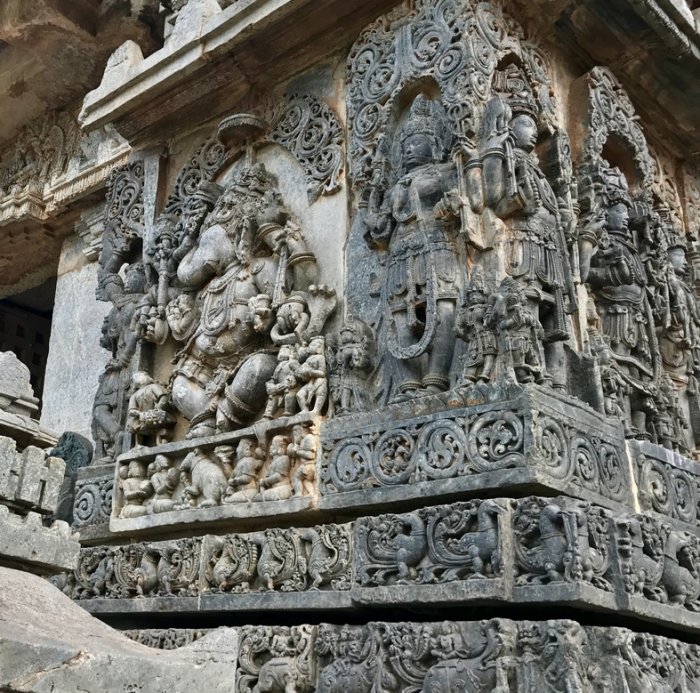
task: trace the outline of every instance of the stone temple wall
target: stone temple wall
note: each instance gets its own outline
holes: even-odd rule
[[[670,0],[600,3],[439,0],[339,3],[191,0],[167,4],[163,47],[145,58],[136,42],[127,41],[109,58],[100,84],[85,96],[78,119],[84,132],[114,131],[129,160],[111,160],[104,205],[85,204],[80,227],[87,260],[75,261],[76,237],[64,246],[57,316],[79,307],[79,320],[52,345],[43,421],[93,438],[95,451],[65,442],[73,479],[71,519],[83,543],[78,565],[51,581],[86,610],[152,647],[167,649],[190,645],[216,626],[237,625],[237,652],[230,685],[237,691],[700,691],[700,345],[700,171],[695,133],[700,114],[700,40],[689,4]],[[94,285],[101,308],[87,296]]]

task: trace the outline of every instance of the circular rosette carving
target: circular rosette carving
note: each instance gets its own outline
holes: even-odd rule
[[[641,472],[639,482],[640,491],[645,506],[665,515],[673,515],[673,500],[671,490],[664,466],[659,461],[641,456],[640,461]]]
[[[422,431],[417,443],[418,456],[417,462],[421,478],[428,479],[441,479],[452,478],[460,474],[464,467],[465,454],[467,442],[463,430],[455,423],[451,421],[439,421],[428,424]]]
[[[520,416],[510,411],[491,411],[481,415],[475,420],[470,429],[467,438],[467,451],[469,459],[478,472],[497,470],[521,465],[524,458],[523,452],[524,442],[524,425]]]
[[[360,139],[368,139],[375,135],[384,123],[384,112],[380,105],[374,103],[370,103],[363,106],[358,113],[355,122],[355,135]]]
[[[618,499],[622,497],[625,491],[625,476],[623,470],[623,466],[617,449],[604,444],[600,448],[600,468],[601,492],[611,498]]]
[[[476,26],[480,34],[491,46],[495,50],[500,50],[515,42],[508,36],[508,28],[499,8],[494,5],[486,3],[479,3],[477,10],[477,19]]]
[[[558,479],[564,479],[569,476],[571,469],[570,459],[568,453],[567,437],[563,428],[558,422],[552,419],[548,419],[536,429],[536,439],[533,452],[536,460],[541,463],[549,476]]]
[[[465,67],[465,55],[462,46],[456,45],[446,50],[439,60],[436,67],[438,73],[445,81],[449,80]]]
[[[413,453],[415,445],[413,437],[407,430],[399,429],[390,431],[381,436],[376,445],[372,459],[373,471],[374,475],[382,485],[397,485],[407,482],[413,474],[416,464]]]
[[[421,69],[432,67],[445,53],[451,43],[451,34],[449,26],[441,22],[439,17],[430,17],[425,21],[415,24],[412,28],[412,62],[416,68]]]
[[[76,490],[73,509],[74,525],[81,526],[93,523],[98,521],[101,511],[102,505],[102,500],[100,488],[97,484],[86,484]]]
[[[368,49],[359,55],[356,63],[362,65],[365,69],[362,81],[362,93],[367,101],[378,101],[392,90],[398,77],[395,65],[395,56],[391,53],[383,56],[379,50]]]
[[[672,470],[672,485],[675,498],[675,511],[679,519],[689,523],[694,523],[697,519],[697,509],[698,505],[697,490],[692,478],[686,473],[680,470]]]
[[[338,492],[353,490],[361,488],[368,475],[370,464],[371,454],[367,445],[360,439],[354,438],[338,444],[330,455],[329,464],[329,477]]]
[[[313,133],[310,134],[302,132],[302,126],[306,125],[306,119],[301,105],[297,103],[292,103],[286,110],[278,123],[276,128],[279,132],[282,138],[295,139],[302,134],[302,139],[306,140],[307,146],[309,141],[314,142],[315,138]]]
[[[599,487],[599,464],[598,455],[592,443],[587,439],[579,436],[573,439],[571,445],[571,463],[577,480],[586,488],[597,491]]]

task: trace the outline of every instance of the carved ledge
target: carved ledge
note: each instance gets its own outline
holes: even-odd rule
[[[111,128],[104,128],[88,135],[82,135],[73,115],[67,112],[51,112],[46,116],[32,122],[21,131],[13,144],[0,155],[0,226],[13,222],[25,220],[43,222],[55,216],[73,201],[104,186],[111,171],[126,162],[131,147]]]
[[[393,0],[363,0],[350,6],[337,0],[330,0],[321,7],[310,7],[309,0],[253,0],[248,2],[220,3],[226,8],[218,12],[214,0],[191,0],[177,15],[173,30],[162,49],[144,59],[136,44],[129,42],[118,49],[109,60],[100,86],[85,97],[79,119],[83,127],[89,130],[111,122],[133,143],[162,138],[164,122],[169,123],[175,112],[188,113],[199,120],[204,112],[209,116],[224,115],[226,108],[221,101],[221,89],[225,88],[230,106],[247,93],[252,82],[268,75],[278,81],[287,66],[295,72],[314,58],[307,55],[306,47],[313,43],[321,55],[333,52],[380,12],[394,4]],[[284,41],[289,59],[281,63],[273,57],[268,46]],[[290,17],[302,11],[307,19],[298,25],[291,36],[288,30]],[[167,94],[178,95],[174,98],[167,97],[167,109],[159,104]],[[211,109],[202,109],[203,101],[211,101]],[[211,98],[218,90],[217,103]],[[255,71],[255,80],[247,77]]]
[[[676,452],[645,441],[629,441],[628,444],[638,490],[639,504],[643,511],[664,518],[671,518],[690,531],[698,532],[700,528],[699,503],[700,499],[700,463],[683,456]]]
[[[496,385],[472,390],[472,406],[450,407],[446,401],[455,395],[428,396],[414,402],[391,405],[380,412],[343,416],[315,422],[320,432],[313,495],[295,496],[288,481],[282,498],[269,500],[258,490],[250,497],[225,500],[225,480],[233,475],[217,461],[217,448],[231,451],[244,439],[256,440],[266,455],[257,477],[263,479],[274,462],[268,448],[275,435],[287,435],[296,423],[311,425],[313,419],[304,414],[265,422],[231,433],[131,450],[119,457],[113,482],[117,492],[109,529],[116,534],[147,533],[165,527],[204,527],[232,521],[240,528],[248,527],[256,518],[268,527],[270,521],[297,516],[320,522],[339,510],[351,514],[454,498],[476,497],[486,491],[516,494],[537,492],[562,493],[616,510],[641,507],[682,523],[688,531],[698,531],[697,500],[700,495],[700,464],[660,446],[643,441],[625,441],[620,424],[612,422],[578,400],[535,385],[515,386],[508,394]],[[185,458],[199,450],[211,459],[212,471],[223,487],[215,501],[187,500],[180,470]],[[154,495],[151,483],[155,461],[167,457],[169,474],[179,479],[169,488],[167,497]],[[133,471],[132,462],[138,465],[144,496],[125,509],[123,485]],[[80,484],[80,496],[86,508],[98,508],[93,498],[102,493],[93,482]],[[635,461],[633,486],[628,456]],[[112,484],[103,472],[99,484]],[[670,502],[678,495],[684,501],[678,505]],[[294,475],[295,464],[286,476]]]
[[[271,445],[276,436],[287,435],[295,425],[302,425],[311,431],[318,422],[308,413],[301,413],[294,416],[259,422],[252,426],[232,432],[164,444],[152,447],[137,447],[119,457],[114,472],[114,498],[110,523],[110,531],[117,534],[134,533],[172,526],[184,527],[189,526],[203,527],[224,522],[230,527],[233,520],[237,526],[250,526],[254,518],[272,518],[276,521],[304,515],[316,507],[316,497],[292,488],[292,477],[301,462],[293,462],[281,482],[266,489],[260,489],[250,498],[236,498],[226,491],[226,477],[217,458],[223,448],[229,456],[244,438],[253,441],[263,450],[266,457],[259,471],[261,478],[265,476],[275,461]],[[179,479],[165,496],[154,494],[152,484],[145,477],[154,467],[157,458],[167,460],[169,472]],[[140,485],[146,490],[141,501],[126,502],[124,487],[131,482],[134,487]],[[192,471],[189,484],[184,481],[182,467],[186,460],[201,466],[199,471]],[[139,468],[142,481],[133,483],[131,478],[135,467]],[[193,484],[199,488],[199,496],[188,490]]]
[[[444,692],[459,690],[468,681],[473,691],[540,690],[544,686],[552,690],[591,693],[595,691],[662,690],[671,680],[678,683],[678,690],[695,690],[700,683],[698,647],[665,637],[621,628],[585,626],[571,620],[525,621],[494,618],[482,621],[429,623],[421,622],[390,623],[374,622],[365,625],[269,626],[240,628],[236,693],[262,689],[267,682],[293,682],[296,690],[335,693],[352,691],[416,690]]]
[[[580,401],[538,386],[515,387],[509,394],[496,385],[483,388],[474,388],[470,396],[474,406],[447,406],[445,400],[453,401],[449,395],[423,398],[405,404],[391,405],[380,412],[342,417],[327,421],[322,427],[321,439],[323,451],[320,467],[319,508],[327,510],[345,508],[375,508],[427,497],[436,499],[454,494],[474,494],[489,489],[511,489],[544,488],[616,507],[633,504],[632,494],[621,429]]]
[[[110,535],[109,526],[109,519],[111,514],[114,479],[114,472],[113,465],[90,465],[78,470],[76,479],[73,506],[73,527],[79,530],[82,545],[92,544],[100,540],[108,540]]]
[[[281,529],[82,549],[77,571],[54,578],[54,583],[93,613],[114,614],[173,611],[198,612],[275,610],[343,610],[355,607],[430,609],[440,606],[503,604],[546,604],[609,612],[657,622],[682,630],[700,632],[700,537],[673,523],[564,497],[532,497],[467,501],[423,508],[407,513],[363,517],[350,524]]]
[[[212,629],[198,629],[169,628],[165,629],[134,629],[123,631],[123,634],[138,643],[157,649],[170,650],[182,647],[202,638],[209,633]]]

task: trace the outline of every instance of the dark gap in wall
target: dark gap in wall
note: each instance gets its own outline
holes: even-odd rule
[[[30,370],[30,379],[34,394],[40,401],[36,417],[40,415],[45,372],[48,354],[56,286],[56,278],[52,277],[39,286],[0,300],[0,351],[13,351],[17,357]]]

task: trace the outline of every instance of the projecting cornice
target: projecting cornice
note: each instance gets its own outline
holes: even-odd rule
[[[352,42],[363,25],[387,9],[400,3],[395,0],[326,0],[323,4],[306,0],[240,0],[222,10],[216,0],[189,0],[171,21],[173,28],[162,49],[144,59],[137,44],[127,41],[110,57],[100,86],[85,97],[79,119],[87,131],[111,122],[136,147],[166,139],[184,120],[193,125],[223,114],[254,88],[264,90]],[[580,2],[543,0],[537,3],[513,1],[505,4],[517,6],[531,21],[532,27],[549,41],[570,54],[586,70],[597,64],[607,65],[615,72],[641,108],[668,137],[675,140],[679,155],[699,153],[693,125],[700,120],[700,81],[693,76],[700,73],[700,39],[693,15],[684,0],[587,0]]]
[[[180,11],[163,48],[147,58],[143,58],[137,45],[127,41],[110,57],[100,86],[85,97],[79,119],[84,129],[89,130],[111,122],[133,144],[139,145],[163,137],[163,125],[188,118],[192,124],[226,112],[229,105],[239,100],[255,86],[272,85],[352,42],[364,25],[383,11],[396,4],[396,0],[327,0],[321,3],[310,0],[242,0],[222,10],[215,0],[190,0]]]

